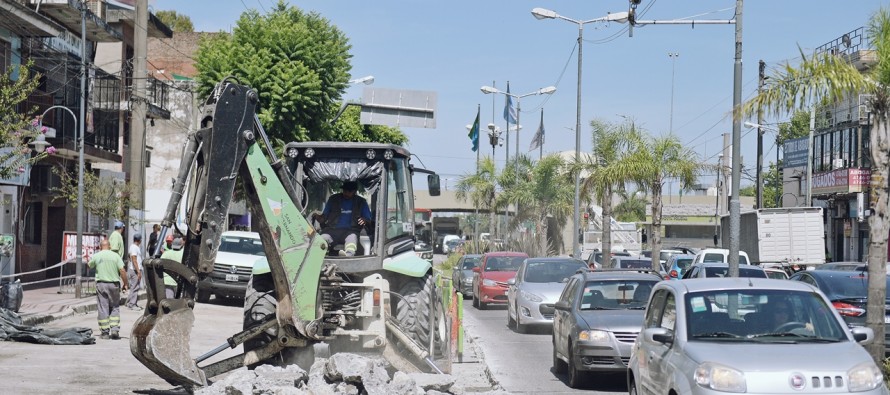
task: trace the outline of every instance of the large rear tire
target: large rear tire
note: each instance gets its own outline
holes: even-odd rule
[[[396,317],[402,329],[414,340],[426,348],[430,343],[430,336],[434,336],[436,354],[441,354],[447,341],[446,324],[444,312],[439,298],[435,298],[435,307],[431,306],[431,297],[435,291],[435,287],[432,276],[428,274],[422,278],[414,278],[409,280],[402,285],[398,292],[403,298],[397,298]],[[431,308],[434,313],[434,322],[430,323],[429,319]]]

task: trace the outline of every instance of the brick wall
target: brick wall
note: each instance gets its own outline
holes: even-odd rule
[[[172,38],[167,39],[149,38],[148,47],[148,68],[158,80],[173,80],[173,74],[189,77],[194,77],[197,73],[193,61],[201,39],[222,33],[197,32],[191,33],[175,32]]]

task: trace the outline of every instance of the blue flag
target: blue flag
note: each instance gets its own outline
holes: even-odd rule
[[[504,111],[503,115],[505,120],[510,124],[516,124],[516,120],[517,116],[516,111],[512,104],[512,96],[510,95],[510,91],[509,82],[507,83],[506,96],[505,94],[506,99]]]
[[[472,151],[477,151],[479,146],[479,141],[480,119],[480,110],[481,109],[477,108],[477,114],[474,122],[468,135],[472,142]]]

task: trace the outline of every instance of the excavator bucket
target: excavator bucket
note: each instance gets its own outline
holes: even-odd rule
[[[131,353],[144,365],[171,384],[187,387],[203,386],[207,384],[205,374],[191,357],[189,342],[194,320],[194,313],[190,308],[174,310],[166,314],[158,315],[147,314],[140,317],[135,323],[130,339],[130,345]]]

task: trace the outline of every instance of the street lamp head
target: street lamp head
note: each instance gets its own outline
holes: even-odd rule
[[[495,131],[496,131],[497,126],[493,123],[488,123],[487,126],[488,129],[494,132]]]
[[[761,127],[762,125],[746,121],[744,124],[746,127],[753,128]]]
[[[543,88],[538,91],[537,94],[551,94],[556,91],[556,87],[552,86],[548,86],[548,87]]]
[[[605,18],[606,21],[611,21],[613,22],[624,23],[628,21],[629,12],[617,12],[615,13],[609,13]]]
[[[558,14],[554,11],[542,8],[534,8],[531,12],[535,18],[539,20],[546,19],[552,19],[556,18]]]
[[[498,93],[500,92],[498,89],[488,86],[483,86],[480,88],[483,93],[488,94],[494,93]]]
[[[374,76],[369,76],[364,77],[352,80],[349,81],[350,84],[362,84],[369,85],[373,83],[374,81]]]
[[[47,142],[44,133],[39,133],[34,140],[27,144],[32,146],[37,153],[41,153],[45,152],[47,146],[52,145]]]

